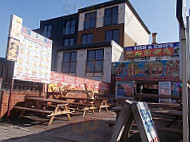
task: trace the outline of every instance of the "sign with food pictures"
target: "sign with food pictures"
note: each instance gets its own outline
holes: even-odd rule
[[[22,31],[21,33],[22,35],[20,39],[20,43],[19,47],[17,60],[15,64],[14,74],[13,78],[19,80],[30,81],[34,82],[49,83],[51,66],[52,43],[52,41],[33,31],[25,27],[22,27]]]
[[[11,17],[11,21],[9,31],[9,35],[7,49],[7,54],[6,56],[7,60],[14,61],[18,60],[17,59],[20,39],[21,38],[22,22],[23,22],[22,18],[19,17],[15,15],[12,15]]]
[[[121,81],[146,80],[166,81],[180,81],[179,68],[179,60],[164,60],[160,61],[149,61],[131,62],[116,62],[114,66],[115,66],[115,78],[117,81]]]
[[[109,94],[110,87],[108,83],[105,83],[98,81],[85,78],[77,77],[66,74],[54,72],[51,72],[50,82],[48,90],[50,92],[56,92],[68,90],[85,90],[85,88],[84,84],[86,84],[87,90],[95,93],[104,94]]]
[[[125,50],[125,57],[126,59],[133,58],[146,57],[167,56],[179,56],[179,42],[175,42],[171,43],[166,43],[151,45],[144,45],[140,46],[126,47]]]

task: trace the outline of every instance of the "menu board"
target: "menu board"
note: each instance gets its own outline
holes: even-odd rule
[[[11,20],[9,31],[9,36],[7,48],[7,57],[6,55],[7,60],[14,61],[16,61],[17,60],[18,52],[20,41],[21,36],[22,22],[23,22],[22,18],[19,17],[15,15],[12,15]]]
[[[179,56],[179,42],[175,42],[173,43],[166,43],[151,45],[146,45],[130,47],[126,47],[125,50],[125,57],[126,59],[131,58],[145,57],[164,56],[171,56],[176,55],[174,56]]]
[[[14,76],[13,77],[14,79],[28,81],[36,82],[49,83],[50,76],[51,64],[52,41],[44,37],[25,27],[22,27],[22,35],[20,39],[20,43],[17,60],[15,64]]]

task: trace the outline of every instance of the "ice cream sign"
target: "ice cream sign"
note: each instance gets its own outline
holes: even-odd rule
[[[175,56],[173,55],[178,56],[179,54],[179,42],[175,42],[171,43],[166,43],[151,45],[144,45],[140,46],[126,47],[125,50],[125,58],[134,58],[143,57],[164,56]]]

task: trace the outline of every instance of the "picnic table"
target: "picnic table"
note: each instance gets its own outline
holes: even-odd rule
[[[22,106],[15,106],[14,109],[17,109],[22,110],[19,116],[20,119],[26,111],[39,112],[37,113],[47,114],[48,117],[50,117],[50,119],[48,123],[48,125],[51,125],[55,117],[55,116],[62,115],[66,114],[69,120],[71,119],[70,114],[74,111],[72,111],[68,108],[68,104],[67,101],[60,100],[56,99],[50,99],[38,97],[26,97],[25,99],[25,103],[24,107]]]
[[[71,107],[75,107],[77,111],[78,110],[81,109],[83,112],[83,117],[85,116],[86,112],[91,110],[93,114],[95,114],[95,110],[98,109],[99,114],[103,108],[107,109],[105,110],[108,111],[108,106],[109,108],[107,101],[108,103],[108,98],[100,98],[102,97],[94,98],[85,98],[69,97],[62,97],[63,100],[68,100],[69,103],[69,104]],[[69,100],[73,100],[71,103]]]

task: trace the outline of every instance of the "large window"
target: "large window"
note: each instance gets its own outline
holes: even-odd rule
[[[110,41],[113,40],[118,43],[119,43],[119,30],[118,29],[116,30],[112,30],[106,31],[106,38],[105,36],[106,41]]]
[[[51,37],[52,29],[52,25],[45,25],[43,28],[43,35],[49,38]]]
[[[104,55],[104,51],[103,49],[99,49],[97,50],[88,50],[87,55],[86,71],[88,73],[102,73],[103,71],[103,65]]]
[[[75,32],[75,25],[76,23],[75,22],[77,21],[73,20],[69,20],[65,22],[64,31],[64,35],[74,34]]]
[[[77,56],[77,52],[65,52],[63,56],[63,57],[62,72],[65,73],[76,73],[76,68]]]
[[[85,14],[84,28],[85,29],[95,28],[96,24],[96,20],[97,12],[91,12],[93,13],[89,13]]]
[[[104,24],[105,26],[117,24],[118,22],[118,7],[116,6],[117,7],[109,8],[105,9]]]
[[[70,46],[74,45],[74,38],[67,38],[69,39],[65,39],[64,42],[64,46]]]
[[[82,44],[88,44],[93,43],[93,34],[83,34],[82,37]]]

